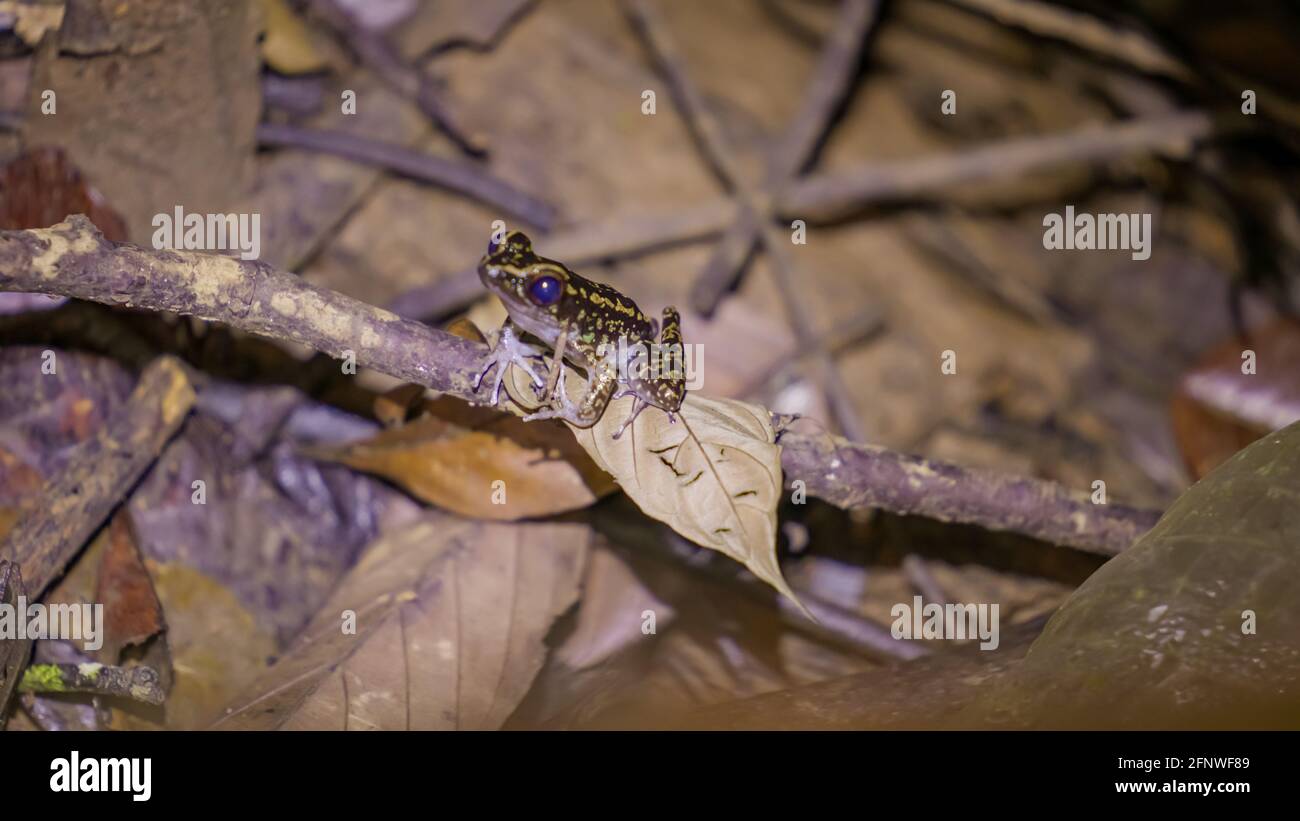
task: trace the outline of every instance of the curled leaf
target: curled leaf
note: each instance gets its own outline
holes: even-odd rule
[[[766,410],[754,404],[690,393],[673,423],[664,411],[647,407],[617,440],[613,437],[632,409],[633,396],[611,402],[600,420],[587,430],[570,426],[576,439],[600,468],[608,472],[645,514],[664,522],[690,541],[730,556],[795,603],[805,615],[811,617],[783,578],[776,555],[776,510],[782,488],[780,450]],[[514,369],[511,397],[528,397],[530,389]],[[571,371],[566,375],[569,397],[581,396],[582,383]]]

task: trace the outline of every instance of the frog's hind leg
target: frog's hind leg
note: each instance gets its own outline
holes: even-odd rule
[[[649,403],[642,399],[638,396],[634,396],[634,400],[632,409],[628,416],[619,428],[611,437],[616,440],[619,439],[624,431],[629,427],[644,409],[650,406]]]
[[[589,372],[585,394],[580,403],[575,403],[568,399],[564,378],[560,379],[557,386],[558,396],[554,403],[557,407],[541,410],[524,417],[524,421],[530,421],[550,419],[561,419],[577,427],[585,428],[590,427],[601,418],[617,385],[617,372],[611,360],[606,359],[598,366],[600,370],[593,370]]]

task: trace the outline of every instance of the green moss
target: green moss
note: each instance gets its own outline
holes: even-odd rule
[[[57,665],[47,664],[35,664],[28,667],[24,672],[19,689],[31,692],[61,692],[67,690]]]

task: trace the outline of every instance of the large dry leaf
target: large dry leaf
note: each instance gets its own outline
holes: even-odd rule
[[[338,448],[313,450],[311,455],[384,477],[400,485],[416,497],[466,517],[497,520],[513,520],[545,516],[584,508],[616,489],[607,475],[558,427],[530,425],[511,415],[456,408],[445,402],[432,402],[425,406],[440,415],[426,415],[406,425],[381,432],[372,438]]]
[[[551,524],[525,526],[467,522],[437,515],[374,543],[292,650],[234,703],[216,726],[222,729],[487,729],[500,727],[526,694],[546,657],[545,637],[554,622],[577,598],[590,535],[586,526]],[[343,633],[344,613],[355,612],[356,634]]]
[[[611,401],[601,419],[589,429],[570,427],[577,441],[647,515],[664,522],[696,544],[722,552],[742,564],[789,599],[812,619],[782,576],[776,553],[777,507],[782,489],[780,451],[765,408],[738,400],[714,398],[691,392],[673,422],[659,408],[646,408],[618,439],[613,438],[632,409],[633,396]],[[516,367],[508,380],[510,395],[521,407],[530,407],[531,389]],[[580,396],[585,384],[573,371],[565,370],[568,396]]]

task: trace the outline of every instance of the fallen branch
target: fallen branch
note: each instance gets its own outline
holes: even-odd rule
[[[485,404],[492,389],[487,379],[476,393],[472,380],[485,364],[486,347],[317,286],[258,262],[190,252],[150,251],[105,240],[88,220],[78,214],[51,228],[0,232],[0,290],[55,294],[106,303],[193,315],[266,337],[303,344],[337,358],[354,355],[356,364],[466,400]],[[980,472],[835,438],[787,435],[783,440],[783,465],[789,481],[804,480],[808,493],[845,508],[869,507],[1010,531],[1103,554],[1119,552],[1159,517],[1157,513],[1107,505],[1093,505],[1052,482]]]
[[[944,193],[956,185],[1016,178],[1024,174],[1070,163],[1094,163],[1144,151],[1186,156],[1192,144],[1211,135],[1213,124],[1211,118],[1203,112],[1182,111],[1171,114],[1111,124],[1093,125],[1062,134],[1009,139],[968,150],[908,161],[862,166],[837,173],[805,178],[793,183],[777,202],[777,211],[784,216],[809,220],[828,220],[838,218],[870,204]]]
[[[18,686],[19,692],[38,694],[77,692],[128,698],[152,705],[160,705],[166,699],[157,672],[147,666],[125,667],[97,664],[34,664],[26,669]]]
[[[1136,31],[1110,26],[1093,16],[1057,5],[1026,0],[947,0],[952,4],[992,18],[1005,25],[1021,28],[1034,34],[1067,42],[1077,47],[1130,65],[1138,70],[1182,80],[1190,79],[1191,73],[1184,64],[1157,43]]]
[[[548,203],[516,188],[503,180],[467,163],[445,159],[423,152],[346,133],[311,130],[283,124],[262,123],[257,126],[258,143],[264,146],[284,146],[326,152],[358,162],[382,167],[390,171],[460,193],[503,211],[543,230],[548,230],[555,219],[555,208]]]
[[[27,582],[27,594],[34,601],[63,570],[146,471],[181,424],[196,398],[182,364],[170,356],[157,359],[143,372],[126,405],[116,412],[97,436],[80,444],[62,471],[45,483],[39,507],[30,507],[0,545],[0,556],[20,565]],[[92,224],[78,216],[75,223],[99,237]],[[28,232],[5,232],[4,247],[10,249],[8,235]],[[0,273],[0,283],[9,279]]]
[[[918,515],[939,521],[974,524],[990,530],[1011,532],[1100,554],[1117,555],[1157,522],[1160,512],[1112,504],[1093,504],[1087,496],[1050,481],[967,468],[824,435],[787,434],[781,438],[783,467],[790,479],[803,479],[808,493],[843,508],[876,508],[899,514]]]
[[[311,7],[315,14],[343,39],[361,62],[404,98],[412,102],[448,137],[464,152],[480,157],[487,153],[486,143],[482,135],[471,135],[459,124],[442,98],[442,93],[437,84],[423,71],[411,65],[396,52],[386,35],[374,32],[354,20],[351,13],[334,0],[315,0]]]
[[[7,707],[10,696],[15,690],[21,678],[21,672],[27,663],[33,641],[29,636],[23,639],[11,638],[0,640],[0,730],[4,729],[8,714]],[[19,567],[13,563],[0,558],[0,604],[16,608],[26,595],[26,590]]]

